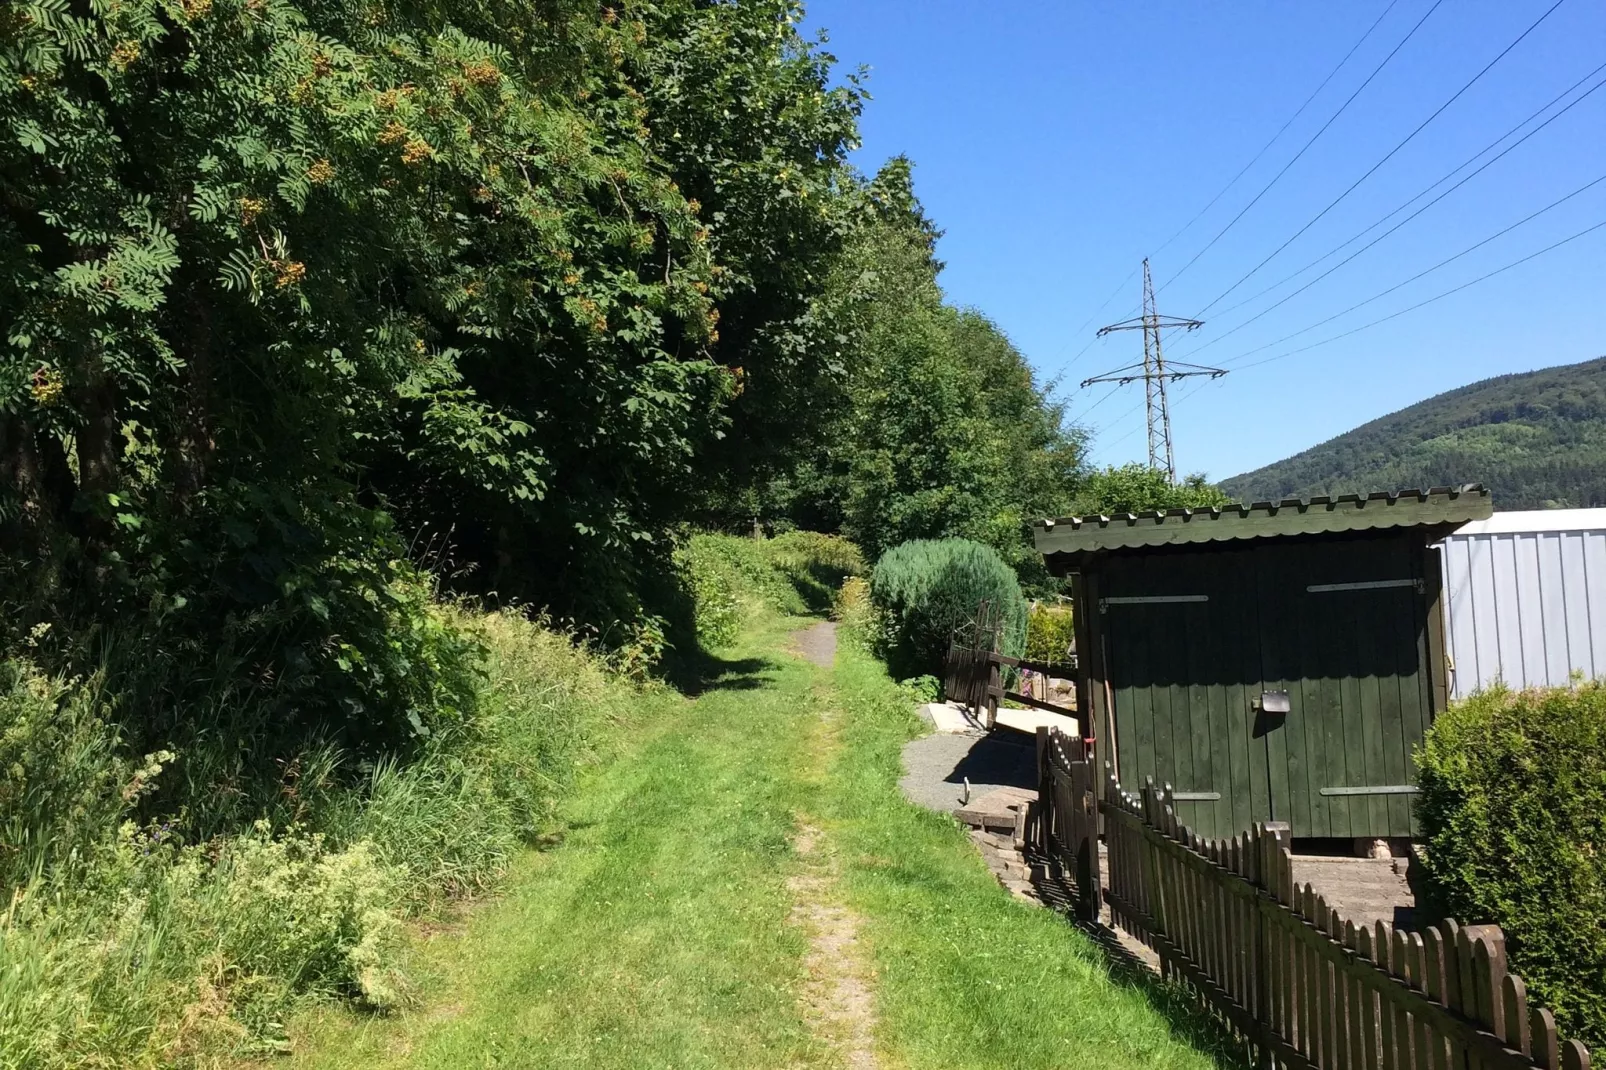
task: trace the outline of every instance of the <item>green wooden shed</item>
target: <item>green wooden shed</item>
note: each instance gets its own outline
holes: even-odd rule
[[[1035,545],[1054,574],[1072,576],[1076,607],[1079,709],[1088,710],[1098,754],[1133,791],[1148,777],[1172,785],[1179,818],[1204,837],[1230,836],[1264,820],[1288,821],[1294,837],[1388,838],[1414,835],[1412,751],[1447,698],[1439,558],[1431,544],[1465,522],[1492,515],[1489,493],[1478,484],[1424,491],[1290,500],[1215,508],[1045,520],[1035,524]]]

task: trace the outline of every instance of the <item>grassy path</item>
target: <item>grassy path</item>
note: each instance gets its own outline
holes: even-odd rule
[[[915,728],[909,700],[865,656],[844,649],[830,671],[785,652],[793,622],[773,620],[725,654],[727,672],[693,699],[665,693],[646,699],[606,766],[588,775],[569,806],[570,832],[561,846],[525,857],[498,900],[475,907],[462,927],[422,937],[415,958],[424,998],[418,1010],[387,1020],[328,1010],[295,1024],[296,1067],[881,1068],[1036,1067],[1207,1067],[1213,1061],[1185,1043],[1148,995],[1109,980],[1087,940],[1051,913],[1015,903],[995,882],[953,822],[907,805],[897,793],[900,746]]]

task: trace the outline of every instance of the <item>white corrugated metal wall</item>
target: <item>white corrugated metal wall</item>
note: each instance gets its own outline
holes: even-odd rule
[[[1446,646],[1453,668],[1452,695],[1460,698],[1501,680],[1510,687],[1559,686],[1568,683],[1575,670],[1588,679],[1606,675],[1606,508],[1505,513],[1464,526],[1441,543],[1446,594]]]

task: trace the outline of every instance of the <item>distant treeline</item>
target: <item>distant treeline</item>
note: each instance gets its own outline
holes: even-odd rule
[[[1489,379],[1439,395],[1382,418],[1280,462],[1224,481],[1221,487],[1236,498],[1248,500],[1437,486],[1480,481],[1490,488],[1497,510],[1606,506],[1606,357],[1586,362]]]

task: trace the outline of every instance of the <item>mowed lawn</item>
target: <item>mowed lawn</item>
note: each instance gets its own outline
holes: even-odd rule
[[[787,635],[805,622],[771,619],[722,656],[724,670],[693,699],[667,692],[647,697],[570,802],[563,841],[523,859],[496,899],[469,908],[461,925],[420,932],[412,964],[420,989],[417,1008],[386,1019],[329,1008],[291,1024],[296,1056],[277,1065],[324,1067],[798,1068],[843,1066],[844,1056],[806,1006],[809,937],[792,916],[804,863],[791,842],[800,819],[818,828],[813,865],[829,859],[830,881],[804,885],[856,916],[872,1010],[875,1064],[885,1068],[1036,1067],[1209,1067],[1216,1061],[1188,1044],[1159,991],[1112,982],[1091,942],[1054,914],[1017,903],[995,883],[962,831],[949,820],[906,804],[897,791],[901,745],[918,728],[909,700],[866,655],[844,648],[830,671],[787,653]]]

